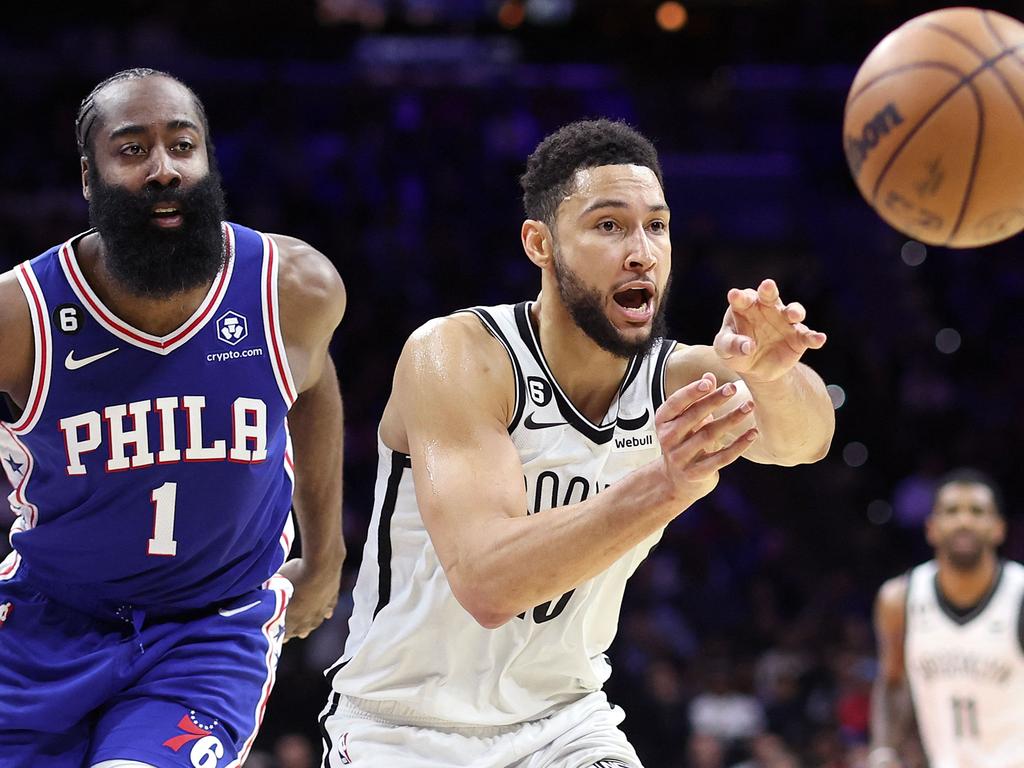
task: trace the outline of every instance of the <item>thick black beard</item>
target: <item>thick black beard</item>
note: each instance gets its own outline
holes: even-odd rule
[[[206,177],[187,189],[149,183],[137,194],[117,185],[104,184],[97,173],[89,173],[90,192],[89,209],[90,220],[103,241],[106,267],[118,282],[134,294],[152,298],[164,298],[211,283],[224,264],[226,256],[223,240],[222,223],[225,217],[225,201],[219,173],[213,167]],[[178,229],[165,230],[153,223],[152,206],[159,202],[176,203],[185,219]]]
[[[556,248],[553,264],[560,296],[577,326],[602,349],[618,357],[628,359],[638,355],[646,355],[657,340],[664,337],[667,331],[665,312],[671,284],[671,275],[659,297],[658,308],[652,320],[651,329],[647,336],[633,341],[624,337],[605,315],[601,293],[585,285],[577,274],[562,263]]]

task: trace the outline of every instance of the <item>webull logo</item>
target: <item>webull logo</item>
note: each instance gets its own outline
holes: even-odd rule
[[[614,437],[614,451],[635,451],[648,449],[654,446],[654,433],[649,433],[638,436],[630,436]]]

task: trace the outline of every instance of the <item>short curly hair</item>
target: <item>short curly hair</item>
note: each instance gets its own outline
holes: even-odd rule
[[[995,510],[1001,517],[1005,517],[1004,497],[1001,488],[993,477],[984,472],[972,467],[959,467],[948,472],[939,479],[936,484],[936,497],[943,488],[949,485],[980,485],[988,488],[992,494]]]
[[[651,141],[624,122],[603,119],[577,121],[566,125],[545,138],[528,158],[526,172],[519,178],[523,193],[523,203],[527,218],[541,221],[552,227],[558,206],[570,192],[576,172],[583,169],[606,165],[631,164],[648,167],[664,187],[662,172],[656,150]]]

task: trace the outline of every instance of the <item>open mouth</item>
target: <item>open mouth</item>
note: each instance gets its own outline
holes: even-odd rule
[[[151,217],[158,226],[167,227],[179,226],[183,220],[182,210],[175,205],[169,204],[156,204],[151,210]]]
[[[638,320],[646,320],[652,312],[654,291],[652,285],[633,283],[617,291],[613,296],[614,301],[629,315]]]

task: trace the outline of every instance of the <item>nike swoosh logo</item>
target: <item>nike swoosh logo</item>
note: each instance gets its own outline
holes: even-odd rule
[[[256,601],[241,607],[232,609],[219,609],[219,614],[224,617],[230,617],[247,611],[260,604],[260,601]]]
[[[79,359],[74,359],[74,350],[69,351],[64,363],[67,370],[77,370],[112,354],[118,351],[120,348],[114,348],[103,352]]]
[[[529,429],[539,429],[562,426],[566,424],[566,422],[538,422],[533,419],[533,413],[527,415],[526,419],[524,421],[524,426]]]
[[[649,419],[650,415],[649,411],[645,409],[644,413],[641,416],[634,419],[629,419],[617,418],[617,426],[622,429],[627,430],[636,430],[646,425]]]

